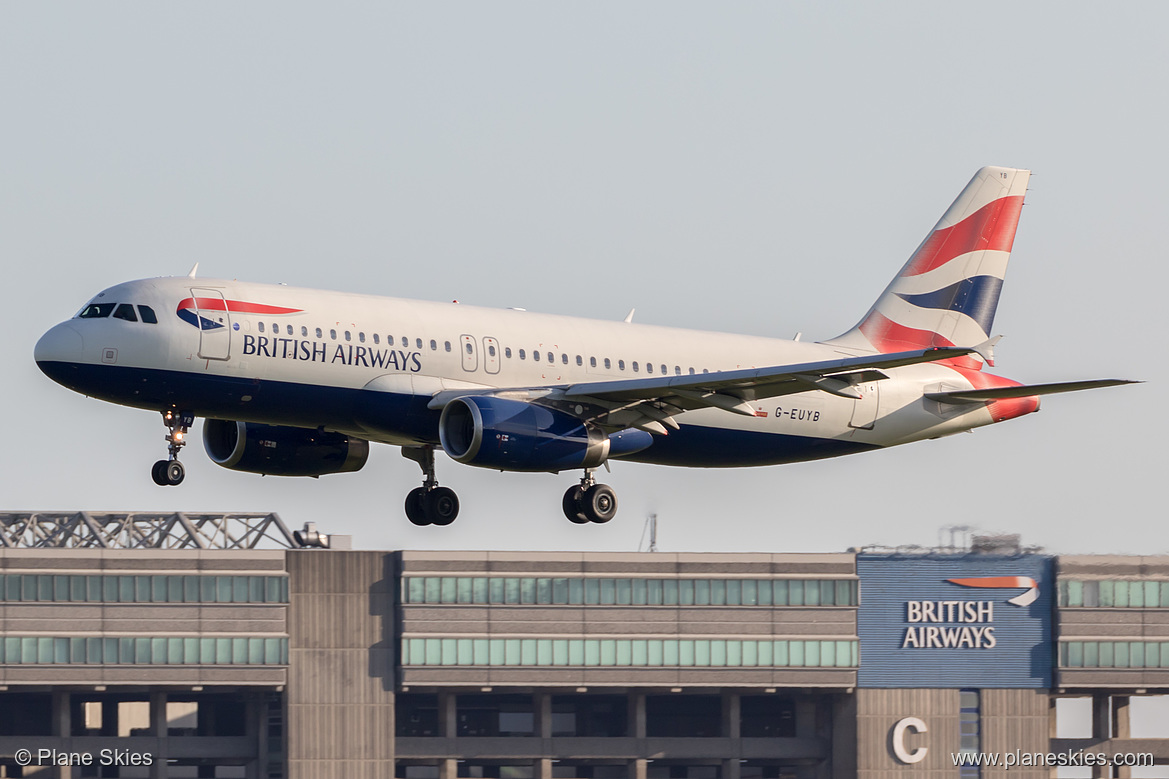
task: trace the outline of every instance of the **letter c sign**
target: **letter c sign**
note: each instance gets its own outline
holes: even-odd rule
[[[917,717],[907,717],[900,720],[894,725],[891,736],[892,748],[897,759],[904,764],[913,764],[924,760],[928,751],[928,747],[918,747],[910,751],[906,748],[905,741],[906,730],[911,730],[916,733],[925,733],[929,731],[923,720]]]

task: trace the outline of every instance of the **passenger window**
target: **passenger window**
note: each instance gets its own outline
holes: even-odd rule
[[[520,349],[519,352],[519,359],[524,360],[526,359],[526,353],[524,349]]]
[[[612,369],[611,368],[611,363],[610,358],[604,358],[604,366],[606,370]]]
[[[307,327],[303,326],[301,328],[301,336],[303,337],[307,337],[308,335],[308,331]]]
[[[380,343],[380,338],[379,334],[374,334],[372,335],[372,339],[374,344],[377,345]]]
[[[257,323],[258,331],[262,333],[265,332],[265,326],[263,322],[262,321]]]
[[[416,348],[420,350],[423,348],[423,342],[421,338],[417,338],[416,341]]]
[[[702,371],[703,374],[707,374],[709,371],[705,368],[703,368]]]
[[[131,304],[119,304],[113,313],[113,317],[125,320],[131,322],[137,322],[138,319]]]
[[[619,360],[618,362],[618,366],[619,370],[624,371],[625,369],[625,364],[624,360]]]
[[[358,335],[358,339],[360,343],[365,343],[366,338],[364,332],[359,332]]]
[[[394,345],[395,341],[394,342],[394,337],[391,335],[387,335],[386,340],[387,345],[392,346]]]
[[[667,372],[667,367],[664,363],[661,366],[661,372],[664,376]]]
[[[97,304],[89,304],[79,313],[78,318],[84,319],[91,318],[102,318],[109,317],[116,305],[115,303],[101,303]]]
[[[344,330],[344,335],[346,342],[351,341],[351,332],[347,330],[345,332]]]
[[[549,363],[554,363],[554,356],[552,352],[548,352],[547,355],[547,359]]]
[[[318,327],[319,328],[315,328],[315,337],[319,339],[323,337],[322,329]]]
[[[591,356],[589,361],[590,363],[590,367],[595,368],[596,368],[597,364],[595,356]]]
[[[496,356],[496,346],[492,345],[489,344],[488,348],[489,356],[494,357]]]
[[[562,364],[567,365],[568,363],[568,358],[567,354],[562,353]]]
[[[150,306],[140,305],[138,307],[142,322],[152,324],[157,324],[158,320],[154,311]]]
[[[653,369],[653,365],[651,362],[647,362],[646,365],[647,373],[651,374],[655,371]]]
[[[272,333],[275,334],[279,334],[280,330],[280,328],[278,324],[273,324],[272,327]]]
[[[695,369],[692,367],[691,367],[688,369],[689,375],[694,375],[695,373]]]
[[[430,347],[432,351],[436,351],[437,349],[437,344],[436,340],[432,339],[431,341],[430,339]]]
[[[330,329],[329,334],[330,332],[330,337],[333,341],[337,339],[337,333],[335,329]]]
[[[468,355],[472,354],[473,352],[473,348],[471,343],[467,343],[466,345],[465,343],[465,348]]]
[[[538,362],[541,358],[540,357],[540,353],[538,350],[534,350],[533,353],[533,359]]]
[[[401,343],[403,347],[407,347],[408,349],[409,344],[409,340],[407,337],[403,336],[402,338],[401,336]]]
[[[633,361],[632,364],[632,368],[633,372],[639,372],[639,364],[637,361]]]
[[[512,358],[512,351],[510,347],[505,347],[504,353],[505,357],[509,359]]]
[[[452,346],[450,341],[445,341],[444,343],[445,351],[449,353],[452,349]]]
[[[676,366],[675,365],[674,370],[675,375],[681,375],[681,368],[680,366]]]
[[[577,355],[576,358],[576,364],[579,368],[579,366],[583,366],[583,359],[581,355]]]

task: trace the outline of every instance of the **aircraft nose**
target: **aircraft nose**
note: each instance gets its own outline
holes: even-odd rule
[[[68,364],[80,363],[83,354],[84,342],[81,333],[71,324],[66,322],[54,326],[39,339],[34,349],[34,359],[43,372],[56,380],[54,373],[58,372]]]

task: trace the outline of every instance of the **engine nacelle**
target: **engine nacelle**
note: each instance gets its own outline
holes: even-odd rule
[[[316,476],[360,470],[366,463],[369,453],[369,442],[342,434],[308,429],[211,419],[206,419],[203,428],[203,442],[209,458],[218,465],[232,470],[279,476]]]
[[[600,466],[608,457],[644,449],[652,443],[652,437],[643,431],[622,431],[617,445],[602,430],[588,425],[570,414],[551,408],[521,401],[488,396],[464,396],[451,401],[443,409],[439,426],[440,441],[445,452],[458,462],[501,470],[552,472]]]

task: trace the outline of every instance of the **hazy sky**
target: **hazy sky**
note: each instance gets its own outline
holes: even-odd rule
[[[5,412],[0,509],[276,510],[292,527],[310,519],[366,548],[636,549],[646,514],[657,511],[664,550],[833,551],[864,544],[934,544],[939,526],[957,523],[1018,533],[1053,552],[1169,553],[1160,488],[1166,473],[1165,254],[1161,231],[1166,204],[1166,5],[916,4],[281,4],[5,4],[0,7],[0,245],[7,278],[0,400]],[[300,481],[233,473],[212,465],[197,439],[185,451],[188,479],[180,488],[156,488],[148,468],[166,452],[159,416],[80,397],[48,381],[31,360],[36,338],[102,288],[127,279],[184,274],[197,260],[204,275],[618,319],[635,306],[639,322],[808,339],[830,338],[854,324],[980,165],[1026,166],[1034,171],[994,332],[1003,334],[996,372],[1028,383],[1116,376],[1146,380],[1144,385],[1047,398],[1039,414],[947,439],[818,463],[731,471],[691,470],[617,463],[606,480],[619,492],[620,512],[609,526],[571,526],[560,513],[560,497],[578,475],[497,474],[439,459],[439,480],[460,492],[463,514],[450,528],[414,528],[401,504],[421,473],[392,448],[379,446],[362,472]]]

